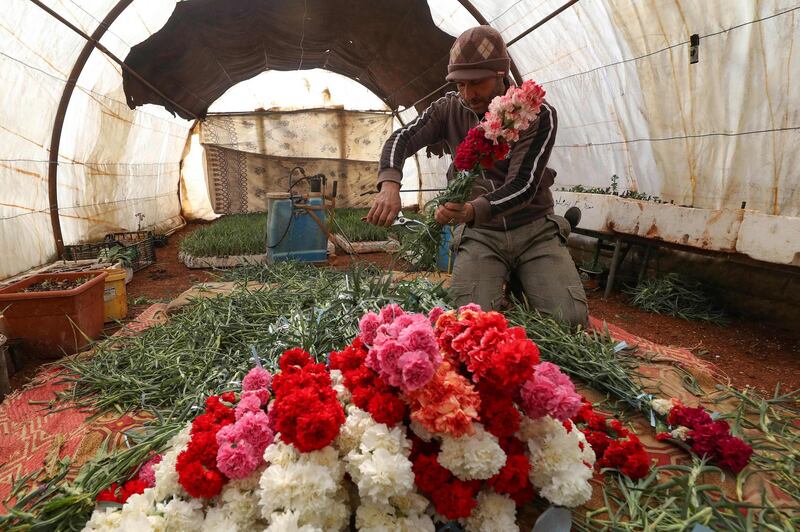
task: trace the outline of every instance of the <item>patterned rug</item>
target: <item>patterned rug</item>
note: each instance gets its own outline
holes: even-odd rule
[[[44,468],[45,474],[54,472],[59,459],[70,457],[71,467],[67,478],[74,478],[81,466],[95,455],[108,438],[111,447],[123,445],[125,430],[142,425],[150,416],[140,414],[126,415],[106,414],[90,420],[95,412],[79,409],[59,401],[56,393],[65,391],[69,385],[59,382],[60,370],[56,365],[43,368],[31,383],[7,397],[0,407],[0,456],[4,457],[0,469],[0,511],[5,511],[7,499],[15,479]],[[165,322],[165,305],[157,304],[150,307],[134,320],[118,331],[115,335],[132,335],[154,324]]]

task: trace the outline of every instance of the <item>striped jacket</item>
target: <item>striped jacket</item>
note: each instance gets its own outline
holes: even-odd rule
[[[556,175],[555,171],[546,167],[555,139],[557,128],[557,112],[548,102],[542,105],[539,116],[527,129],[521,132],[519,140],[512,145],[509,157],[497,163],[493,169],[483,172],[483,178],[476,181],[471,202],[475,212],[474,227],[498,230],[513,229],[553,212],[553,200],[550,189]],[[394,132],[385,143],[381,154],[378,187],[385,181],[401,182],[404,160],[423,147],[444,142],[452,155],[469,130],[479,122],[479,117],[462,103],[458,93],[450,92],[433,103],[412,122]],[[448,172],[448,180],[455,174],[452,164]]]

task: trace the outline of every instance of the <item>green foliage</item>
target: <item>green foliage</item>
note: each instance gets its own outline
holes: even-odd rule
[[[631,297],[630,301],[632,305],[650,312],[678,317],[687,320],[700,320],[712,322],[718,324],[724,324],[727,320],[725,313],[716,301],[712,292],[699,282],[685,278],[674,272],[661,277],[644,281],[633,288],[625,290]]]
[[[615,173],[611,178],[611,185],[608,187],[586,187],[579,184],[562,190],[570,192],[586,193],[612,195],[627,199],[631,199],[659,203],[664,203],[658,196],[651,195],[631,190],[625,190],[620,193],[618,185],[619,177]]]
[[[247,255],[264,254],[266,250],[266,233],[267,217],[266,213],[250,213],[224,216],[207,226],[196,230],[181,241],[180,251],[194,257],[224,257],[236,255]]]

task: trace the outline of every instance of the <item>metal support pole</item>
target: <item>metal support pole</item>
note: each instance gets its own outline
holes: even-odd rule
[[[649,261],[652,247],[646,244],[643,258],[638,277],[637,281],[637,285],[641,283],[644,279]]]
[[[48,183],[49,207],[52,229],[58,258],[63,257],[64,245],[59,215],[58,198],[58,162],[61,138],[65,118],[69,103],[78,79],[94,48],[93,43],[100,39],[120,14],[131,4],[133,0],[120,0],[109,12],[90,37],[78,56],[66,83],[55,115],[49,150]],[[49,12],[49,8],[44,8]]]
[[[580,0],[569,0],[569,1],[553,12],[526,30],[516,37],[510,40],[506,46],[510,46],[523,38],[549,21],[554,18],[567,9],[578,2]]]
[[[123,69],[165,101],[177,109],[197,120],[201,120],[199,116],[171,99],[150,83],[124,62],[117,57],[104,46],[100,43],[98,39],[88,35],[50,8],[42,3],[40,0],[29,0],[33,3],[58,20],[75,32],[81,36],[116,63]],[[104,34],[107,24],[104,28],[102,23],[98,30],[102,28]]]
[[[622,243],[622,239],[618,237],[615,239],[614,250],[604,294],[604,299],[607,299],[611,294],[616,276]]]

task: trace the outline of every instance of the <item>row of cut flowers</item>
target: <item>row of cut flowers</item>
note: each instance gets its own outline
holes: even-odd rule
[[[538,496],[559,506],[578,507],[592,496],[591,478],[597,468],[612,468],[633,479],[646,477],[651,466],[640,440],[615,420],[607,420],[580,397],[570,379],[553,364],[539,360],[539,350],[520,327],[510,327],[503,315],[469,306],[451,312],[435,309],[428,315],[405,313],[399,306],[391,305],[361,318],[359,336],[341,351],[331,353],[325,365],[298,348],[287,351],[280,357],[280,371],[274,375],[258,367],[249,372],[239,393],[229,392],[208,398],[204,411],[171,441],[168,450],[142,465],[133,479],[100,493],[98,507],[84,530],[230,530],[305,531],[349,529],[353,515],[357,530],[435,530],[436,524],[457,521],[467,530],[516,530],[516,509]]]

